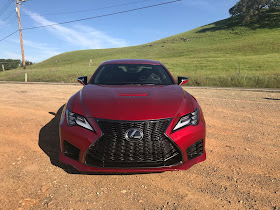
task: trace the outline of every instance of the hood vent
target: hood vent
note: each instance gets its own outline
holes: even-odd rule
[[[124,97],[143,97],[148,96],[148,93],[120,93],[119,96]]]

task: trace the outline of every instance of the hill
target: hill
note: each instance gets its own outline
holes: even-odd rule
[[[83,75],[91,75],[100,63],[106,60],[125,58],[151,59],[160,61],[166,65],[174,76],[186,76],[190,78],[189,85],[212,86],[260,87],[275,88],[280,88],[280,10],[264,12],[260,19],[254,21],[247,25],[242,26],[238,17],[230,18],[200,27],[196,29],[150,43],[131,47],[93,50],[85,50],[69,52],[58,55],[37,64],[27,67],[28,81],[64,82],[75,82],[77,77]],[[24,70],[20,69],[0,72],[0,80],[24,81]],[[92,67],[88,70],[89,59],[93,60]]]

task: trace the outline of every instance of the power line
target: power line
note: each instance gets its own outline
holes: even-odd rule
[[[172,0],[174,1],[165,2],[158,4],[142,7],[128,10],[112,13],[96,16],[85,18],[74,20],[58,23],[46,25],[34,27],[27,28],[21,29],[23,30],[27,30],[40,28],[53,26],[58,25],[66,24],[71,23],[83,21],[93,19],[95,19],[108,16],[112,16],[114,15],[126,13],[134,11],[141,10],[153,7],[169,4],[181,1],[182,0]]]
[[[12,33],[0,40],[0,42],[11,36],[19,31],[18,29],[17,31],[16,31]]]
[[[8,0],[4,6],[3,6],[1,10],[0,8],[0,17],[1,17],[13,2],[15,0]]]
[[[9,22],[4,25],[0,31],[1,32],[5,30],[3,29],[6,29],[10,24],[14,22],[18,19],[17,16],[13,16],[15,17],[9,21]],[[15,13],[15,15],[16,15],[16,14]]]
[[[14,12],[14,10],[12,11],[11,12],[3,21],[4,23]]]
[[[0,10],[1,13],[9,4],[10,3],[14,0],[8,0],[5,4],[4,2],[4,5]]]
[[[87,20],[100,18],[110,16],[126,13],[145,9],[159,6],[173,3],[178,2],[183,0],[172,0],[174,1],[170,1],[161,3],[138,8],[127,10],[117,12],[101,15],[85,18],[74,20],[58,23],[57,23],[46,25],[39,26],[35,27],[24,28],[21,30],[29,30],[41,28],[54,26],[59,25],[66,24],[83,21]],[[17,31],[16,31],[1,39],[0,42],[6,39],[19,31],[18,29]]]
[[[75,11],[67,12],[58,13],[48,14],[42,14],[26,15],[21,15],[24,16],[53,16],[69,14],[80,13],[84,12],[100,10],[112,8],[123,6],[129,5],[133,4],[138,3],[149,1],[152,1],[150,0],[143,0],[141,1],[137,1],[123,4],[113,5],[110,6],[97,8],[84,10]]]
[[[14,17],[14,19],[7,23],[4,22],[10,18],[12,14],[15,14],[16,16],[16,13],[14,9],[13,9],[6,18],[2,21],[4,24],[1,28],[3,29],[1,30],[0,31],[0,32],[3,31],[3,30],[6,25],[8,25],[16,19]],[[27,0],[23,1],[26,2],[27,2]],[[15,0],[11,0],[13,1]]]

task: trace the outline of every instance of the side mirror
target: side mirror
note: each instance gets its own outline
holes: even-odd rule
[[[188,82],[188,78],[184,77],[178,77],[178,85],[182,86],[182,85],[187,83]]]
[[[78,82],[82,84],[83,85],[87,85],[87,76],[82,76],[84,77],[78,77]]]

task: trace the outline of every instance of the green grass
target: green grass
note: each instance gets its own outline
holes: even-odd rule
[[[0,72],[0,80],[19,81],[24,81],[24,73],[28,72],[28,81],[61,82],[75,82],[77,77],[84,75],[91,76],[100,63],[107,60],[127,58],[150,59],[160,61],[168,67],[174,77],[181,76],[185,76],[189,77],[189,85],[202,86],[246,87],[276,88],[280,88],[280,10],[272,12],[265,12],[259,21],[253,21],[249,24],[245,26],[241,26],[238,18],[230,18],[186,32],[150,43],[137,46],[121,48],[94,50],[85,50],[69,52],[58,55],[37,64],[27,67],[26,71],[19,69],[2,72]],[[88,70],[89,59],[93,59],[92,67]]]

